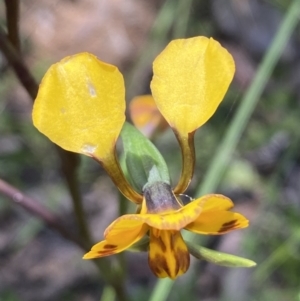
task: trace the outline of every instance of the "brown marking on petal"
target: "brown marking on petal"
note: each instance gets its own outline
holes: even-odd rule
[[[232,230],[236,228],[238,224],[237,221],[239,220],[234,220],[227,222],[223,224],[218,232],[219,233],[228,232],[226,231]]]
[[[190,264],[190,256],[188,252],[185,251],[187,250],[177,249],[174,255],[176,259],[176,275],[178,274],[180,270],[182,270],[184,274],[188,269]]]
[[[156,237],[158,236],[152,235],[151,239],[151,243],[154,243],[159,245],[160,249],[164,252],[166,252],[166,246],[164,242],[160,236]]]
[[[180,275],[186,272],[189,266],[190,258],[188,250],[179,231],[161,231],[157,229],[150,229],[150,248],[148,262],[149,260],[149,265],[154,274],[160,277],[168,277],[174,279]]]
[[[175,267],[174,272],[175,278],[180,274],[181,274],[185,273],[188,269],[190,264],[190,256],[188,250],[183,248],[182,247],[177,245],[177,248],[176,245],[176,240],[180,237],[181,239],[181,234],[179,233],[175,233],[171,236],[170,243],[170,248],[172,251],[175,261]],[[169,277],[174,278],[174,277],[169,276]]]
[[[114,252],[115,251],[111,249],[109,250],[97,251],[98,254],[102,256],[107,256],[115,254]]]
[[[185,273],[188,269],[190,264],[190,257],[189,252],[186,247],[187,246],[184,247],[177,244],[177,248],[176,245],[176,240],[178,239],[182,239],[180,232],[176,233],[173,234],[175,235],[172,235],[171,243],[174,244],[174,248],[172,245],[172,248],[174,256],[176,262],[176,266],[175,269],[176,275]]]
[[[176,251],[178,252],[175,252],[174,256],[175,260],[175,270],[174,268],[175,275],[177,275],[180,269],[181,265],[181,263],[180,252]]]
[[[156,254],[154,258],[151,259],[149,255],[148,260],[148,262],[150,267],[152,271],[156,276],[161,277],[165,272],[169,277],[170,273],[170,272],[166,261],[164,256],[159,255],[161,254]]]
[[[173,246],[175,246],[176,236],[175,235],[171,235],[170,240],[170,249],[174,251],[175,247]]]
[[[171,273],[167,262],[165,258],[166,257],[160,256],[160,260],[159,264],[162,270],[170,277],[171,277]]]
[[[105,249],[115,249],[118,247],[115,245],[111,244],[107,244],[102,247]]]
[[[227,222],[222,225],[222,226],[226,227],[227,226],[231,226],[235,224],[237,220],[233,220],[228,222]]]
[[[110,244],[107,244],[103,246],[103,250],[97,251],[98,254],[102,256],[108,256],[114,254],[115,254],[115,250],[116,250],[118,246]]]

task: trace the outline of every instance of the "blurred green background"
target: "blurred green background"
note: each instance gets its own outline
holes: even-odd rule
[[[151,65],[154,58],[172,39],[202,35],[215,37],[233,56],[236,64],[235,78],[224,100],[214,116],[196,133],[196,150],[197,160],[195,174],[187,194],[196,197],[205,192],[221,192],[232,198],[236,205],[235,210],[250,218],[250,227],[219,237],[209,237],[201,242],[205,246],[246,257],[257,262],[257,267],[250,269],[233,269],[215,266],[204,262],[193,261],[191,269],[170,288],[170,282],[157,283],[148,266],[146,254],[125,254],[126,262],[125,284],[132,300],[199,300],[203,301],[300,300],[300,199],[300,52],[299,29],[300,1],[236,0],[193,0],[111,0],[21,0],[19,24],[23,60],[38,82],[51,64],[66,56],[83,51],[92,52],[102,60],[117,66],[125,76],[128,102],[136,95],[150,92],[149,85],[152,75]],[[83,251],[0,193],[0,301],[113,300],[113,294],[91,262],[82,260]],[[61,216],[70,231],[76,231],[76,223],[70,198],[60,168],[60,161],[53,145],[33,127],[31,119],[32,102],[0,50],[0,177]],[[100,166],[88,158],[81,157],[78,173],[85,211],[95,241],[102,239],[104,228],[118,215],[121,197]],[[180,151],[172,132],[168,130],[155,138],[154,142],[165,157],[174,183],[178,180],[181,168]],[[5,1],[0,1],[0,25],[6,29]]]

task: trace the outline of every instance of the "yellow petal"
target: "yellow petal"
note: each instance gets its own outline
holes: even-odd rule
[[[180,232],[176,231],[163,231],[154,229],[150,229],[150,245],[148,261],[151,269],[156,276],[162,278],[169,277],[174,279],[183,274],[187,271],[189,267],[190,259],[189,252]]]
[[[163,117],[159,111],[156,105],[152,96],[150,95],[141,95],[132,99],[129,104],[129,108],[130,116],[134,125],[147,137],[151,137],[156,131],[160,130],[164,130],[168,125]]]
[[[185,227],[185,229],[193,232],[198,234],[217,235],[223,234],[229,232],[233,230],[239,229],[247,227],[249,223],[247,219],[242,215],[238,213],[227,211],[206,211],[201,214],[195,221]]]
[[[91,259],[103,257],[111,255],[116,254],[126,249],[126,247],[122,249],[123,248],[120,249],[118,245],[109,244],[105,239],[104,241],[102,241],[93,246],[92,249],[83,256],[83,259]]]
[[[232,201],[227,197],[223,195],[219,194],[210,194],[203,196],[199,199],[203,200],[204,205],[203,208],[203,213],[207,211],[212,211],[227,210],[233,207],[234,205]]]
[[[87,154],[92,154],[99,159],[104,158],[113,150],[123,124],[125,120],[125,94],[124,81],[122,75],[116,67],[102,62],[93,55],[88,53],[81,53],[66,58],[50,67],[42,80],[33,110],[33,121],[35,126],[52,141],[67,150],[75,152]]]
[[[104,233],[105,239],[109,242],[114,244],[117,243],[122,244],[126,244],[130,241],[135,240],[135,242],[144,236],[148,229],[148,227],[142,220],[137,218],[140,215],[136,214],[130,215],[124,215],[115,220],[113,223],[108,226]]]
[[[233,77],[235,68],[232,56],[216,41],[211,38],[201,37],[194,37],[196,38],[173,40],[155,60],[153,64],[153,69],[154,75],[151,84],[152,94],[160,111],[170,125],[180,133],[189,133],[194,131],[206,122],[214,113],[224,96]]]
[[[199,200],[194,201],[183,207],[178,210],[160,214],[132,214],[124,215],[117,219],[113,225],[112,230],[118,223],[118,228],[128,227],[129,224],[137,225],[141,223],[147,224],[149,226],[157,229],[166,230],[180,230],[193,221],[198,218],[202,210],[203,204],[203,200],[199,199]],[[128,225],[127,225],[125,221],[128,221]],[[109,226],[109,232],[111,230]]]
[[[91,251],[84,255],[83,259],[89,259],[107,256],[119,253],[128,248],[133,244],[140,240],[144,236],[148,230],[148,226],[140,222],[135,222],[134,220],[128,221],[120,220],[116,220],[106,229],[105,234],[105,240],[100,242],[92,247]]]

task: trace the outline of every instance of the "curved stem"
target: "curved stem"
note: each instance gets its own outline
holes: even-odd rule
[[[143,199],[142,195],[136,192],[126,179],[124,174],[117,159],[115,150],[113,150],[106,158],[102,159],[101,160],[91,154],[89,154],[92,158],[102,165],[116,186],[123,195],[128,199],[136,204],[141,204]]]
[[[181,174],[180,179],[175,188],[174,189],[174,193],[176,194],[180,194],[184,192],[187,188],[189,185],[192,178],[194,172],[195,160],[195,154],[194,139],[195,131],[187,134],[183,135],[179,133],[174,129],[173,130],[175,135],[179,143],[181,149],[182,157],[182,170]]]

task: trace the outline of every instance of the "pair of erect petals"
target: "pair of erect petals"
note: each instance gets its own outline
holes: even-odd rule
[[[125,92],[123,76],[116,67],[105,63],[88,53],[81,53],[66,58],[56,64],[52,65],[43,78],[33,109],[33,121],[35,126],[51,140],[66,150],[84,154],[92,157],[101,163],[122,193],[129,199],[138,204],[142,202],[142,196],[132,188],[122,172],[115,154],[115,144],[125,121]],[[175,40],[170,43],[155,60],[153,64],[154,77],[150,85],[156,105],[164,117],[173,129],[181,147],[183,160],[182,174],[179,182],[174,190],[175,194],[183,193],[188,186],[193,174],[195,160],[193,136],[196,129],[206,122],[213,114],[220,103],[232,79],[234,71],[234,63],[230,54],[215,40],[204,37],[197,37],[188,39]]]
[[[50,67],[42,80],[33,111],[33,117],[34,125],[54,142],[66,150],[95,156],[102,161],[113,149],[125,120],[125,91],[123,77],[116,67],[105,63],[97,59],[94,55],[87,53],[82,53],[66,58]],[[154,75],[151,85],[151,89],[157,106],[170,125],[181,133],[189,133],[194,131],[203,124],[212,116],[222,99],[232,79],[234,71],[234,63],[230,54],[215,40],[204,37],[197,37],[188,39],[175,40],[170,43],[154,61],[153,68]]]

